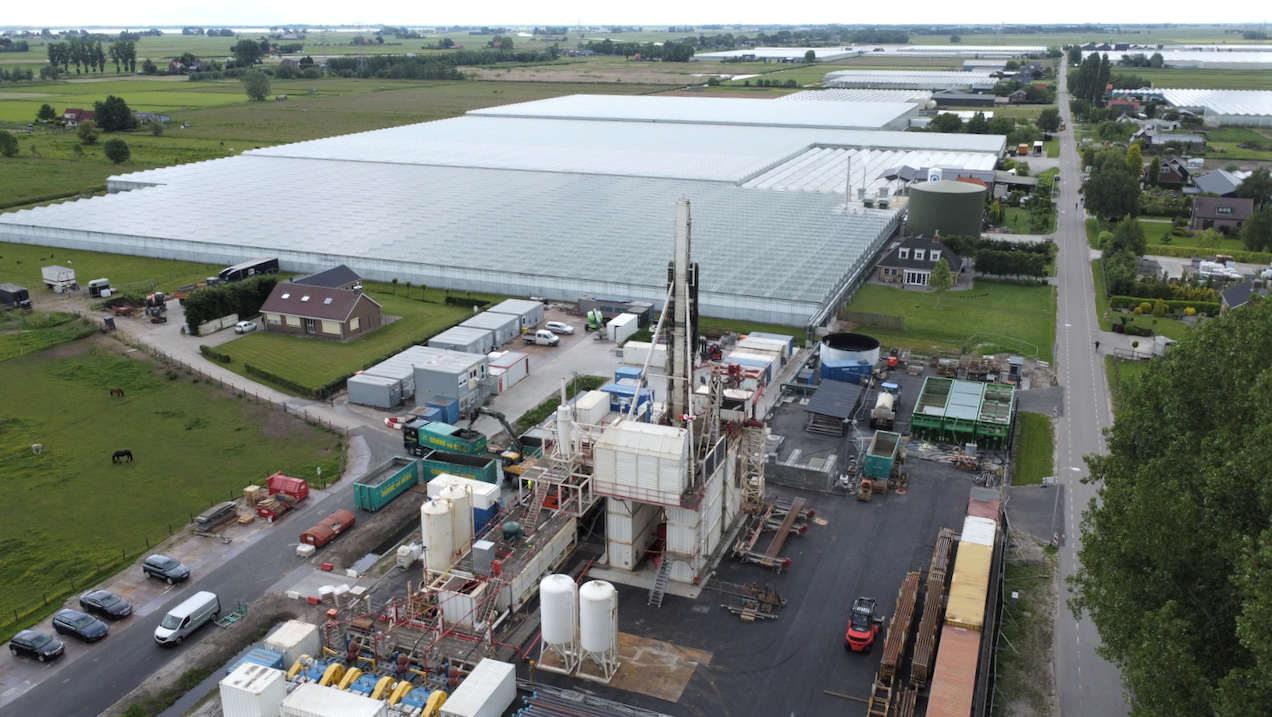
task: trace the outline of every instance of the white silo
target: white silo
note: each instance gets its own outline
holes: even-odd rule
[[[453,520],[452,516],[453,504],[448,500],[438,498],[425,502],[421,508],[421,518],[422,534],[425,550],[425,569],[443,573],[449,568],[454,550]]]
[[[613,585],[607,581],[594,580],[586,583],[579,589],[579,618],[581,657],[578,676],[602,682],[609,682],[618,669],[618,638],[617,617],[618,595]],[[600,674],[590,674],[583,668],[589,659],[599,668]]]
[[[557,438],[556,450],[560,458],[567,459],[572,456],[573,428],[573,408],[567,404],[560,404],[557,409],[555,422]]]
[[[466,549],[473,540],[473,500],[471,490],[468,486],[459,481],[454,481],[442,489],[439,497],[450,501],[453,505],[452,519],[453,523],[453,537],[455,549],[462,551]]]
[[[540,598],[542,622],[541,650],[538,668],[565,674],[572,674],[578,664],[578,587],[574,580],[566,575],[547,575],[540,583]]]

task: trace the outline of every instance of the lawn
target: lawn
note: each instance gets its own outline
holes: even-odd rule
[[[106,337],[95,337],[3,363],[5,390],[1,392],[0,467],[0,503],[7,518],[0,525],[0,615],[31,617],[51,611],[66,597],[130,563],[151,546],[214,502],[241,494],[242,488],[277,471],[308,479],[321,467],[330,476],[343,470],[341,442],[335,435],[245,400],[237,399],[191,377],[152,363],[140,352],[124,355],[125,347]],[[137,460],[115,466],[108,460],[113,452],[125,448],[132,450]],[[108,395],[112,386],[124,389],[125,399]],[[12,634],[13,624],[0,628],[0,641]],[[31,444],[43,443],[44,454],[33,455]]]
[[[1153,87],[1170,88],[1223,89],[1272,90],[1272,74],[1264,70],[1187,69],[1120,68],[1115,66],[1113,74],[1132,74],[1143,78],[1151,82]]]
[[[1153,246],[1191,247],[1195,248],[1197,255],[1212,255],[1216,253],[1246,251],[1245,247],[1241,240],[1233,238],[1223,238],[1217,247],[1193,247],[1193,241],[1191,237],[1169,237],[1171,228],[1170,219],[1163,217],[1140,217],[1136,219],[1142,226],[1149,249],[1146,253],[1153,255]],[[1101,231],[1113,231],[1113,225],[1103,220],[1088,218],[1085,223],[1089,245],[1093,248],[1098,248],[1098,236]]]
[[[1055,139],[1044,142],[1044,148],[1046,152],[1046,156],[1049,158],[1058,158],[1060,155],[1060,150],[1059,141]]]
[[[1016,234],[1024,234],[1031,235],[1037,233],[1031,230],[1029,210],[1021,208],[1009,207],[1003,208],[1003,215],[1004,225],[1009,228]],[[1042,234],[1048,234],[1054,232],[1056,219],[1053,213],[1049,227]]]
[[[444,292],[439,289],[427,289],[428,302],[418,300],[421,291],[414,286],[411,299],[404,298],[405,286],[398,287],[398,296],[393,295],[391,286],[369,282],[365,286],[367,293],[383,305],[384,314],[402,317],[387,326],[346,343],[276,334],[259,331],[223,345],[218,349],[233,359],[225,368],[255,380],[259,379],[246,373],[245,363],[308,386],[318,387],[362,369],[378,359],[425,340],[472,315],[471,307],[444,305]]]
[[[700,317],[699,324],[701,332],[705,334],[721,333],[727,330],[739,334],[748,334],[752,332],[762,332],[793,336],[798,345],[802,345],[808,330],[794,327],[736,320]]]
[[[921,353],[940,351],[959,351],[975,333],[997,334],[1023,341],[1038,347],[1038,359],[1051,360],[1055,336],[1055,300],[1051,286],[1019,286],[978,280],[971,291],[947,292],[942,296],[940,309],[935,308],[936,298],[934,294],[869,284],[862,288],[847,307],[851,311],[904,316],[906,329],[902,331],[862,326],[858,330],[876,338],[889,347],[909,347]]]
[[[53,296],[53,292],[43,286],[40,267],[57,264],[74,269],[81,286],[85,286],[90,279],[109,278],[114,286],[154,279],[158,281],[160,290],[169,291],[185,284],[193,283],[219,271],[223,266],[163,259],[65,249],[58,249],[22,244],[0,243],[0,283],[9,282],[28,288],[37,307],[41,296]]]
[[[1043,478],[1055,475],[1054,466],[1054,431],[1051,418],[1040,413],[1020,412],[1018,416],[1020,424],[1020,433],[1016,443],[1016,469],[1012,479],[1012,485],[1041,485]]]
[[[1164,317],[1159,319],[1149,315],[1137,315],[1110,310],[1107,296],[1104,290],[1101,261],[1091,261],[1095,292],[1094,296],[1098,323],[1102,331],[1112,331],[1113,322],[1120,323],[1122,317],[1127,317],[1127,324],[1150,329],[1169,338],[1179,340],[1185,337],[1192,327],[1174,318]],[[1153,338],[1127,335],[1125,348],[1130,348],[1130,342],[1140,341],[1140,350],[1150,349]]]
[[[1112,399],[1113,407],[1115,414],[1120,410],[1126,387],[1135,381],[1152,366],[1152,362],[1121,360],[1112,355],[1104,355],[1106,380]]]

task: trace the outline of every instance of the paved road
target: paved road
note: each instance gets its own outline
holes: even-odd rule
[[[1057,468],[1066,499],[1064,524],[1056,529],[1066,536],[1058,554],[1063,579],[1077,571],[1081,513],[1095,494],[1095,487],[1080,482],[1088,473],[1082,456],[1107,451],[1101,431],[1111,425],[1112,417],[1102,359],[1094,350],[1094,342],[1101,337],[1094,305],[1094,287],[1082,210],[1074,210],[1081,176],[1071,116],[1065,132],[1061,133],[1061,193],[1056,201],[1061,211],[1056,238],[1060,249],[1058,260],[1058,378],[1065,388],[1065,409],[1057,424]],[[1056,677],[1063,715],[1125,715],[1128,709],[1123,698],[1119,674],[1111,664],[1094,654],[1101,641],[1091,620],[1075,621],[1070,611],[1062,605],[1056,616]],[[1069,95],[1062,72],[1059,99],[1062,115],[1068,116]]]

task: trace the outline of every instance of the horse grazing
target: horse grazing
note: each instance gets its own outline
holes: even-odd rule
[[[125,396],[123,388],[110,388],[110,394],[112,397],[117,396],[122,398]]]
[[[33,454],[38,455],[42,454],[45,448],[44,444],[33,444],[32,446]]]
[[[125,459],[131,463],[133,460],[133,455],[131,450],[117,450],[112,456],[112,463],[121,463]]]

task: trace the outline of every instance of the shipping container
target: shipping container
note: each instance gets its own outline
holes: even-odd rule
[[[506,314],[516,316],[520,324],[520,333],[524,333],[536,327],[545,320],[545,308],[542,302],[519,299],[508,299],[488,309],[488,313]]]
[[[238,668],[244,665],[251,664],[259,665],[277,670],[285,670],[289,665],[285,667],[283,656],[275,652],[261,648],[255,648],[242,658],[226,668],[226,675],[230,675]]]
[[[633,401],[637,399],[637,394],[639,390],[638,408],[642,405],[655,400],[655,395],[652,389],[625,385],[615,382],[604,384],[600,390],[610,396],[610,410],[624,412],[630,407]]]
[[[794,355],[797,350],[795,339],[793,336],[762,332],[750,332],[749,337],[759,338],[772,340],[780,342],[786,345],[785,354],[788,358]]]
[[[624,364],[636,366],[645,366],[647,359],[649,368],[665,369],[666,363],[667,348],[665,344],[653,344],[649,342],[629,341],[622,347],[622,359]]]
[[[427,483],[427,494],[430,499],[439,498],[445,487],[449,484],[458,483],[470,491],[472,498],[474,532],[477,532],[499,513],[500,507],[500,490],[497,485],[463,476],[444,473],[433,477]]]
[[[339,509],[300,535],[301,543],[320,548],[333,540],[341,534],[351,529],[356,523],[356,516],[347,510]]]
[[[890,477],[894,463],[900,450],[901,434],[885,431],[876,431],[867,450],[865,464],[865,475],[870,478],[885,479]]]
[[[600,425],[610,410],[610,395],[600,391],[587,391],[578,395],[575,402],[575,420],[579,423],[587,425]]]
[[[488,440],[486,436],[478,431],[460,428],[447,423],[437,422],[432,422],[419,427],[418,432],[418,441],[420,446],[426,449],[441,450],[469,455],[482,455],[487,452]]]
[[[999,518],[1001,493],[997,490],[984,488],[973,488],[969,500],[967,515],[987,518],[997,521]]]
[[[747,353],[755,353],[765,355],[771,355],[778,358],[780,364],[790,357],[790,343],[775,339],[769,339],[753,335],[749,335],[738,340],[736,346],[737,350]]]
[[[436,408],[439,413],[439,417],[435,419],[446,423],[455,424],[460,420],[460,411],[458,399],[451,397],[434,396],[426,400],[426,406]]]
[[[349,378],[346,382],[349,403],[387,409],[401,405],[405,399],[401,379],[364,373]]]
[[[504,313],[491,312],[487,311],[476,315],[460,323],[460,327],[491,331],[495,346],[501,346],[520,335],[520,317]]]
[[[316,657],[321,655],[321,637],[316,625],[298,620],[288,620],[264,640],[263,647],[282,656],[285,670],[289,668],[302,656],[307,655]]]
[[[951,580],[945,624],[979,631],[983,625],[994,547],[960,541]]]
[[[861,383],[868,381],[873,371],[873,366],[867,361],[860,359],[824,360],[820,362],[819,372],[822,379],[853,383]]]
[[[735,363],[746,368],[757,368],[764,371],[764,383],[769,385],[775,378],[780,368],[780,361],[775,355],[734,350],[725,359],[725,363]]]
[[[495,346],[494,334],[490,330],[456,326],[432,337],[428,342],[429,347],[449,350],[464,353],[484,355],[493,350]]]
[[[387,717],[387,703],[382,701],[330,687],[320,686],[316,683],[306,683],[300,685],[283,700],[280,711],[281,717]]]
[[[653,304],[647,301],[581,296],[578,303],[578,309],[585,314],[593,310],[599,310],[607,321],[625,313],[637,314],[642,326],[649,325],[651,317]]]
[[[617,345],[621,345],[639,330],[639,319],[635,314],[625,313],[617,316],[607,323],[607,329],[610,339]]]
[[[928,698],[927,717],[969,717],[972,711],[981,638],[980,632],[946,625],[942,629]]]
[[[400,495],[419,483],[421,473],[418,459],[398,456],[390,459],[358,479],[354,483],[355,504],[358,508],[372,512],[378,510]]]
[[[430,398],[455,399],[461,413],[470,410],[484,400],[489,384],[489,359],[485,353],[477,354],[448,351],[442,354],[417,363],[415,367],[415,383],[416,405],[425,405]],[[457,418],[448,422],[457,422]]]
[[[258,664],[250,663],[240,666],[220,682],[219,687],[223,717],[279,717],[281,704],[287,696],[287,686],[285,674],[282,670],[269,668]]]
[[[960,543],[970,543],[990,546],[994,546],[997,529],[997,521],[993,519],[974,516],[966,516],[960,539]]]
[[[435,477],[442,474],[452,474],[491,484],[499,484],[502,476],[502,472],[498,459],[488,456],[476,456],[440,451],[433,451],[422,458],[421,465],[424,479],[430,481]]]
[[[514,665],[484,658],[452,693],[438,712],[441,717],[500,717],[512,704],[516,697],[516,670]]]
[[[530,371],[530,358],[528,354],[515,351],[507,351],[496,356],[492,354],[489,364],[492,372],[496,369],[501,369],[503,373],[503,390],[507,390],[527,376]]]

